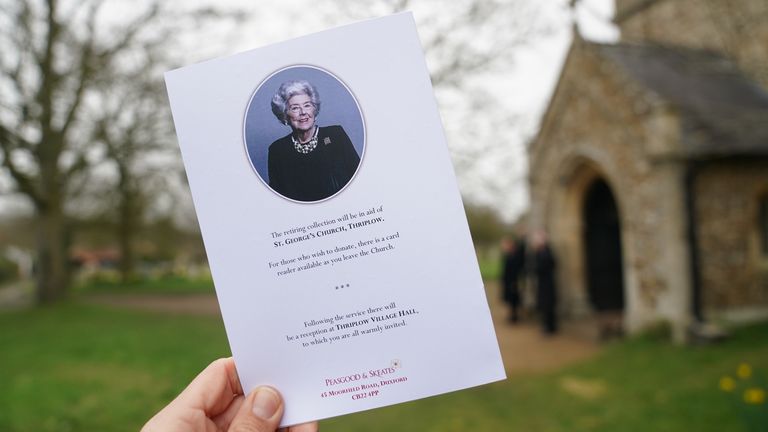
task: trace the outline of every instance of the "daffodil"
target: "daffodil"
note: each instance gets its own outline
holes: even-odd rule
[[[764,390],[760,388],[754,387],[753,388],[749,388],[745,391],[743,396],[745,403],[757,405],[764,404],[766,395]]]
[[[719,386],[721,390],[726,392],[730,392],[734,390],[736,386],[736,383],[734,379],[729,376],[725,376],[721,378],[719,382]]]
[[[742,379],[746,379],[752,376],[752,368],[749,364],[745,363],[742,363],[738,366],[737,371],[737,376]]]

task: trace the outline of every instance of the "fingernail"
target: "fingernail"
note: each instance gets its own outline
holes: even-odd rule
[[[256,390],[253,406],[253,412],[256,416],[266,420],[270,419],[278,410],[280,403],[280,398],[274,390],[268,387],[261,387]]]

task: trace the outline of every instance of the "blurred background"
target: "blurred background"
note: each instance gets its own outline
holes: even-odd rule
[[[0,0],[0,431],[137,430],[212,360],[230,354],[176,142],[162,77],[163,71],[340,25],[404,10],[413,10],[436,92],[509,380],[501,383],[320,422],[323,430],[768,431],[768,161],[768,4],[763,0],[458,0],[449,4],[435,0],[300,0],[270,4],[248,1]]]

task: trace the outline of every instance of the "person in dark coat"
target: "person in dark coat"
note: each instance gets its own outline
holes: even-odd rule
[[[557,317],[556,313],[557,299],[557,289],[555,281],[555,275],[556,261],[547,241],[546,234],[539,232],[534,235],[533,242],[533,263],[537,284],[537,306],[541,319],[544,334],[551,335],[557,333]]]
[[[502,297],[505,303],[509,304],[510,310],[509,321],[516,322],[519,320],[519,311],[521,303],[521,297],[519,289],[519,278],[524,268],[525,260],[525,246],[522,241],[514,240],[508,237],[504,237],[501,242],[502,258],[502,276],[501,280],[502,288]]]
[[[272,111],[281,123],[291,127],[291,133],[273,142],[269,147],[268,162],[269,186],[278,193],[295,201],[310,202],[326,199],[344,188],[354,175],[360,162],[360,158],[348,135],[340,125],[321,127],[315,122],[321,106],[318,92],[312,84],[306,81],[298,80],[285,82],[279,87],[271,102]]]

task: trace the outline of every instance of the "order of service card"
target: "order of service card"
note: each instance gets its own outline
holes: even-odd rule
[[[285,398],[284,426],[417,399],[504,379],[505,374],[431,84],[412,15],[404,13],[333,29],[228,57],[195,64],[165,74],[176,129],[230,345],[245,392],[264,384],[277,388]]]

